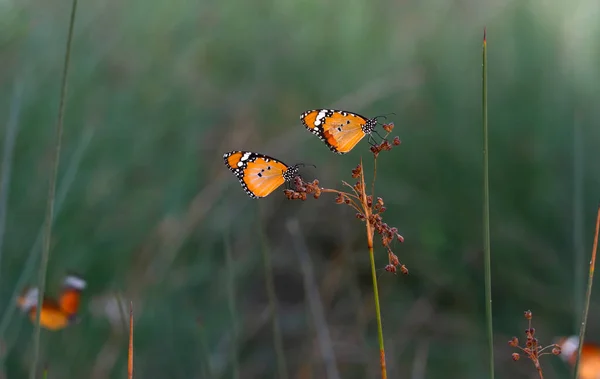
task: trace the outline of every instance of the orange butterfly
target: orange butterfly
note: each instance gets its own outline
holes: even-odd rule
[[[596,379],[600,378],[600,346],[588,342],[584,342],[579,366],[579,377],[582,379]],[[573,367],[575,364],[579,346],[579,337],[575,335],[567,338],[564,337],[559,340],[558,344],[562,350],[560,355],[567,363]]]
[[[258,153],[246,151],[232,151],[224,154],[223,158],[226,165],[238,179],[242,187],[251,198],[258,198],[265,197],[283,184],[292,180],[298,175],[299,167],[305,164],[299,164],[292,166],[288,166],[282,162],[274,158]]]
[[[64,279],[62,292],[59,301],[45,296],[42,303],[40,318],[40,326],[52,331],[63,329],[74,322],[79,308],[81,293],[86,286],[86,282],[80,277],[73,275],[69,275]],[[36,312],[39,293],[39,289],[34,287],[25,289],[22,295],[17,299],[17,303],[20,309],[28,314],[32,322],[36,323]]]
[[[372,119],[350,112],[340,110],[326,109],[317,109],[306,111],[301,114],[300,118],[304,126],[311,132],[320,138],[329,148],[332,151],[339,154],[345,154],[352,150],[354,147],[365,135],[369,135],[369,142],[373,132],[378,133],[374,130],[378,122],[377,118],[386,116],[379,116]]]

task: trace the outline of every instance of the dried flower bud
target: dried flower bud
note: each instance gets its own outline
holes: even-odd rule
[[[354,189],[357,193],[361,194],[362,192],[362,186],[360,182],[358,182],[354,185]]]
[[[400,272],[401,270],[402,274],[407,275],[409,274],[409,272],[406,266],[405,265],[401,265],[400,268]]]
[[[393,130],[394,126],[394,123],[392,122],[384,124],[383,123],[382,128],[388,133],[389,133]]]
[[[383,140],[379,146],[380,150],[383,150],[388,151],[392,149],[392,145],[387,140]]]
[[[370,196],[369,194],[367,197],[367,205],[368,207],[372,207],[373,203],[371,194]]]
[[[555,355],[560,355],[561,353],[561,347],[557,345],[555,345],[555,346],[552,350],[552,354]]]
[[[359,163],[352,171],[352,178],[357,178],[361,175],[362,169],[361,165]]]
[[[512,337],[512,339],[508,341],[508,344],[513,347],[517,347],[519,343],[519,341],[517,337]]]
[[[342,193],[338,193],[336,199],[335,197],[335,201],[337,204],[341,204],[344,203],[345,199],[344,195]]]
[[[528,334],[531,334],[529,335],[534,336],[535,332],[535,328],[529,328],[528,330]]]
[[[395,265],[389,264],[385,266],[385,270],[387,271],[395,274],[396,272],[396,267],[394,266]]]
[[[399,234],[397,234],[397,240],[402,243],[404,242],[404,237]]]
[[[401,142],[398,136],[396,136],[395,138],[394,136],[393,142],[392,142],[394,146],[397,146],[401,144]]]
[[[513,353],[512,356],[513,361],[518,361],[520,359],[520,355],[517,353]]]
[[[380,150],[381,149],[377,146],[371,146],[370,149],[376,159],[378,157]]]
[[[528,310],[524,312],[524,316],[527,320],[531,320],[532,318],[532,312],[529,310]]]
[[[356,218],[363,220],[365,219],[365,215],[361,213],[356,213]]]

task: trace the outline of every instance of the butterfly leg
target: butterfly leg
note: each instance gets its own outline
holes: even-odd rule
[[[368,134],[368,137],[367,142],[372,146],[377,146],[377,145],[374,141],[374,137],[373,139],[372,134]]]

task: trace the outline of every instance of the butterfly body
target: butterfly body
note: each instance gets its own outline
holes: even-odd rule
[[[223,154],[224,163],[237,178],[245,192],[252,198],[259,198],[267,196],[281,185],[292,180],[298,175],[299,165],[289,166],[279,160],[263,154],[246,151],[232,151]]]
[[[302,113],[300,118],[306,129],[320,138],[329,148],[332,151],[339,154],[345,154],[352,150],[366,135],[370,136],[377,124],[377,118],[369,119],[358,114],[342,110],[326,109],[314,109]]]
[[[81,291],[86,287],[86,282],[82,279],[74,275],[68,275],[63,282],[63,288],[59,300],[44,296],[42,303],[40,315],[40,326],[46,329],[54,331],[62,329],[72,324],[77,318],[77,313],[79,309]],[[36,287],[26,289],[23,293],[17,300],[18,305],[22,311],[27,313],[32,322],[36,324],[37,310],[37,302],[39,294],[39,289]]]

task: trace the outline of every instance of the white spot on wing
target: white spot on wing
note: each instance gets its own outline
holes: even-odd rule
[[[579,337],[577,336],[572,336],[568,338],[567,338],[561,346],[562,352],[561,356],[565,358],[565,359],[569,359],[577,350],[579,346]]]
[[[26,311],[37,305],[38,295],[39,297],[39,292],[38,288],[30,288],[23,297],[20,304],[20,308],[24,311]]]
[[[85,289],[86,285],[86,281],[76,276],[71,275],[67,277],[66,277],[64,282],[65,286],[71,287],[77,289],[77,290],[81,290]]]
[[[246,152],[246,154],[245,152],[241,158],[241,161],[245,161],[249,159],[249,158],[252,153],[250,152]]]
[[[329,110],[322,109],[318,114],[314,122],[315,127],[316,126],[320,126],[322,124],[322,120],[325,118],[328,111]]]

